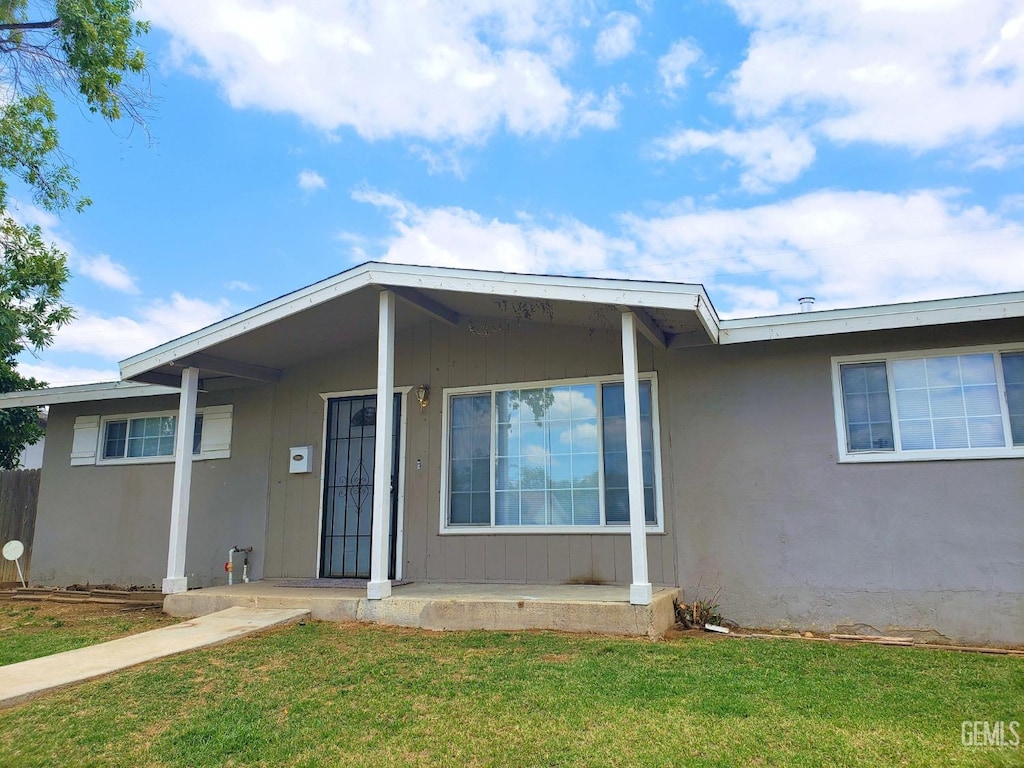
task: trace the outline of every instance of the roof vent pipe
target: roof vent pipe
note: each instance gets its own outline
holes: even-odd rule
[[[816,298],[807,296],[809,297],[802,297],[799,299],[800,311],[801,313],[814,311],[813,310],[814,303]]]

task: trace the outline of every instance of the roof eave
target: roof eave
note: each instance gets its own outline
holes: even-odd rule
[[[704,289],[699,285],[631,281],[614,279],[530,275],[472,270],[401,265],[368,262],[328,279],[286,295],[124,360],[120,364],[122,379],[132,380],[162,366],[196,353],[241,334],[267,325],[297,312],[370,286],[384,289],[391,286],[411,289],[501,295],[543,300],[558,300],[696,311],[712,342],[718,337],[718,318]]]
[[[178,393],[177,389],[156,385],[148,385],[121,381],[47,388],[0,394],[0,410],[12,408],[49,406],[64,403],[82,402],[165,395]]]
[[[790,339],[870,331],[891,330],[919,326],[929,326],[1024,317],[1024,292],[933,300],[859,308],[816,311],[796,314],[721,320],[719,343],[730,344],[779,339]]]

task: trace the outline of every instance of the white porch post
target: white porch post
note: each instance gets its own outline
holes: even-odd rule
[[[373,600],[385,598],[391,595],[391,582],[389,578],[389,542],[391,510],[391,474],[393,463],[393,445],[392,436],[394,424],[393,398],[394,382],[394,336],[396,296],[391,290],[384,290],[380,293],[379,306],[376,410],[371,547],[370,578],[367,587],[367,598]]]
[[[653,592],[648,573],[644,490],[643,481],[638,364],[636,326],[636,318],[631,311],[622,312],[622,344],[624,383],[625,417],[630,533],[632,568],[632,582],[630,588],[630,604],[647,605],[653,601]]]
[[[167,594],[186,591],[185,561],[193,456],[193,440],[199,377],[199,368],[188,367],[182,370],[179,411],[176,424],[175,443],[175,461],[171,510],[167,573],[162,583],[162,593]]]

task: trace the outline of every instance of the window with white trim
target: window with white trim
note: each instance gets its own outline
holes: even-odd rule
[[[174,458],[177,411],[161,411],[101,416],[78,416],[75,421],[71,465],[152,463],[172,462]],[[192,455],[195,460],[230,458],[233,405],[199,407],[192,430]]]
[[[840,459],[850,461],[871,461],[1024,456],[1024,349],[975,348],[834,359],[833,368]]]
[[[102,460],[173,456],[176,431],[177,416],[173,415],[164,415],[110,420],[105,422],[102,453]],[[192,453],[197,456],[201,451],[203,415],[198,413],[194,423]]]
[[[628,526],[629,514],[625,440],[624,386],[621,380],[593,379],[544,386],[530,385],[446,393],[447,450],[445,527],[449,530],[602,529]],[[654,383],[651,376],[640,381],[640,422],[646,522],[651,527],[659,524]]]

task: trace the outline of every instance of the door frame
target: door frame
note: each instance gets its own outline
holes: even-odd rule
[[[398,446],[397,512],[396,529],[393,533],[395,537],[395,581],[403,578],[404,512],[406,469],[406,440],[407,434],[408,396],[414,387],[410,386],[394,387],[393,394],[400,395],[401,401]],[[376,388],[318,393],[323,402],[323,418],[321,438],[319,446],[320,458],[319,491],[317,537],[314,570],[317,578],[321,577],[321,552],[323,543],[324,489],[326,466],[326,451],[328,428],[329,400],[339,398],[364,397],[377,394]]]

